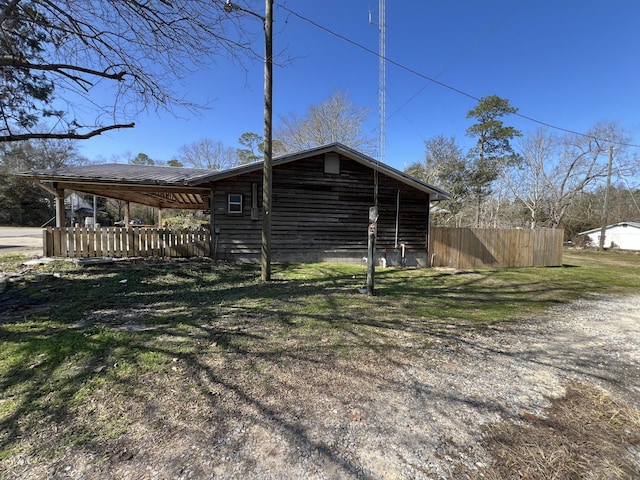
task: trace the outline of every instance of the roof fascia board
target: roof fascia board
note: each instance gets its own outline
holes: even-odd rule
[[[101,184],[115,186],[138,186],[182,188],[189,189],[198,187],[190,185],[187,180],[183,180],[174,182],[155,180],[148,180],[134,179],[128,180],[125,178],[100,178],[98,179],[94,176],[64,175],[48,174],[44,172],[30,173],[31,172],[14,173],[14,175],[30,181],[39,182],[71,183],[94,184]]]
[[[635,228],[640,229],[640,223],[632,222],[619,222],[619,223],[608,225],[604,229],[609,229],[625,225]],[[599,232],[603,229],[600,227],[589,230],[578,233],[578,235],[584,235]]]
[[[107,192],[117,190],[133,190],[143,192],[156,192],[160,191],[169,192],[182,192],[208,194],[211,189],[194,186],[183,186],[171,184],[148,184],[126,183],[93,182],[89,181],[79,181],[76,179],[73,181],[67,181],[57,180],[53,181],[57,187],[67,190],[81,190],[89,188],[96,190],[101,190]],[[39,181],[34,179],[33,181],[46,188],[42,180]]]

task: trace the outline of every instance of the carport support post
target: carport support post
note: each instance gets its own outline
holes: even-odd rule
[[[96,195],[93,195],[93,228],[96,228],[97,226],[97,199]]]
[[[368,246],[367,265],[367,280],[366,289],[368,295],[374,295],[375,261],[376,238],[377,232],[377,228],[378,210],[377,206],[369,208]]]
[[[64,195],[64,189],[55,187],[57,193],[55,198],[56,218],[56,227],[60,228],[61,227],[65,226],[66,222],[65,214]]]
[[[125,217],[124,219],[125,223],[125,227],[129,227],[130,223],[130,209],[131,205],[130,202],[127,202],[126,204],[125,213]]]
[[[209,214],[210,236],[210,256],[215,260],[216,253],[217,238],[214,233],[215,223],[215,201],[214,203],[215,190],[211,187],[210,193],[209,206]]]

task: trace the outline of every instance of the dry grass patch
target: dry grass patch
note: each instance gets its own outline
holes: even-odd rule
[[[566,395],[562,398],[553,400],[546,419],[524,412],[520,423],[506,421],[488,428],[487,449],[496,461],[488,471],[481,472],[482,478],[495,479],[523,479],[527,480],[546,479],[631,479],[640,478],[640,410],[616,400],[598,388],[572,381],[567,388]]]

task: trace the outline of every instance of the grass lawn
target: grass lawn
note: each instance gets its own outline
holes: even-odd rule
[[[296,362],[321,363],[328,359],[372,358],[384,351],[394,356],[409,356],[428,347],[437,335],[530,317],[548,307],[585,296],[640,293],[640,255],[634,253],[566,251],[562,268],[479,269],[460,271],[421,269],[376,269],[376,296],[370,297],[359,293],[367,275],[363,266],[320,264],[273,265],[273,282],[261,284],[258,265],[232,265],[207,261],[123,261],[112,264],[78,267],[71,263],[61,262],[24,270],[22,279],[10,283],[0,299],[0,473],[3,461],[18,455],[53,458],[73,447],[97,450],[96,462],[105,461],[124,443],[139,440],[172,415],[172,410],[183,409],[178,422],[186,429],[218,413],[206,410],[199,397],[220,395],[221,385],[239,395],[269,391],[274,386],[269,381],[272,370]],[[22,271],[23,257],[0,257],[0,271]]]

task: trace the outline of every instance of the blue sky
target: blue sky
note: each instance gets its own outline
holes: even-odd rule
[[[582,133],[599,121],[614,121],[631,134],[631,143],[640,145],[640,29],[640,2],[633,0],[477,0],[403,1],[386,0],[386,57],[391,61],[386,68],[386,163],[400,169],[424,158],[424,141],[437,135],[454,136],[466,147],[470,144],[464,133],[473,122],[465,117],[478,98],[494,94],[508,99],[522,115],[566,129]],[[324,101],[337,89],[346,91],[353,104],[371,109],[364,131],[377,138],[379,76],[378,57],[365,49],[378,52],[378,27],[368,24],[368,11],[378,20],[378,0],[275,0],[274,13],[274,127],[278,125],[280,115],[304,114],[308,107]],[[90,159],[110,159],[117,155],[144,153],[156,160],[166,161],[177,156],[180,147],[206,137],[236,149],[238,136],[247,131],[263,133],[263,64],[257,60],[246,72],[222,58],[212,67],[189,77],[177,91],[193,102],[211,102],[211,108],[197,116],[182,111],[179,119],[167,113],[140,115],[134,129],[111,132],[80,143],[81,152]],[[255,33],[255,50],[263,52],[263,38],[260,20],[250,16],[243,20]],[[536,130],[541,125],[518,117],[509,117],[504,121],[524,132]],[[265,6],[261,0],[238,0],[238,4],[262,14]],[[366,48],[359,47],[309,23],[302,16]],[[451,88],[429,82],[425,77],[435,78]],[[212,0],[212,9],[223,4]]]

